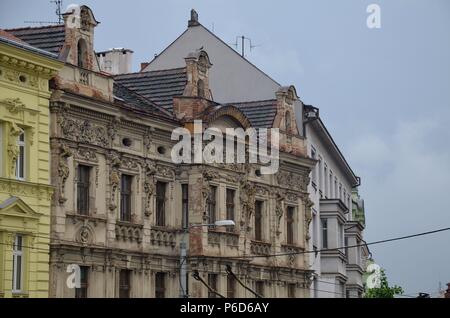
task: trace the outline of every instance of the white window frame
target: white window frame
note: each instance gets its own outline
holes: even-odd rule
[[[18,155],[16,161],[16,179],[24,181],[26,177],[26,139],[25,130],[21,128],[21,132],[17,138],[17,145],[19,149]],[[20,167],[22,167],[23,173],[22,177],[20,174]],[[23,157],[21,157],[21,153],[23,153]],[[21,140],[22,135],[23,136],[23,140]]]
[[[23,281],[24,277],[23,268],[24,267],[23,244],[24,239],[23,235],[17,234],[14,239],[13,250],[13,257],[12,280],[12,292],[15,293],[21,293],[23,288]],[[21,240],[20,249],[18,249],[18,245],[19,237]],[[17,260],[20,259],[20,268],[18,268],[18,264]],[[17,280],[19,274],[19,286],[17,286]]]

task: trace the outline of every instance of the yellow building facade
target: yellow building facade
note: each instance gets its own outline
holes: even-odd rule
[[[0,30],[0,297],[48,297],[49,281],[49,261],[50,211],[53,189],[50,183],[49,105],[49,80],[64,66],[53,54],[36,49]]]

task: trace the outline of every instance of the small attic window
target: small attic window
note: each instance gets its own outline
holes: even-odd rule
[[[87,47],[86,43],[84,39],[80,39],[78,42],[77,47],[77,63],[78,67],[83,68],[87,68]]]
[[[204,99],[205,95],[205,88],[204,81],[202,80],[198,80],[197,85],[197,96],[199,97],[203,97]]]

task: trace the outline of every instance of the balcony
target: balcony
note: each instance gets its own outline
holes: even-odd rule
[[[258,241],[253,241],[252,239],[250,246],[251,253],[257,255],[269,255],[271,251],[271,246],[273,246],[269,243]]]
[[[142,236],[143,230],[142,232],[143,227],[142,225],[127,223],[129,222],[120,222],[118,221],[115,228],[116,240],[127,242],[137,242],[139,245],[142,241]]]
[[[208,244],[212,245],[221,246],[223,243],[227,246],[238,248],[239,242],[239,234],[231,232],[223,232],[215,231],[210,229],[208,232]]]
[[[174,248],[176,245],[176,230],[166,228],[156,227],[152,227],[151,231],[150,232],[150,241],[151,245],[156,246],[165,247],[169,247]]]

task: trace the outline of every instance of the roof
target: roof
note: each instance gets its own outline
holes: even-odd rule
[[[149,111],[157,115],[163,116],[165,117],[172,118],[171,114],[161,107],[152,102],[146,98],[118,83],[113,83],[113,91],[115,99],[120,101],[126,104],[126,105],[141,109],[145,111]]]
[[[34,53],[38,54],[42,56],[48,57],[56,59],[58,55],[39,49],[34,47],[25,42],[11,34],[5,31],[0,29],[0,42],[9,45],[13,46],[17,48],[21,49]]]
[[[30,27],[10,29],[4,30],[9,33],[32,46],[58,55],[65,43],[65,25],[49,25],[51,26],[34,27]]]
[[[320,133],[324,141],[328,142],[329,146],[328,150],[336,155],[340,160],[338,163],[344,168],[347,173],[347,175],[352,182],[352,187],[356,187],[360,185],[360,177],[357,176],[352,169],[327,129],[320,116],[318,114],[315,119],[311,121],[312,126]],[[317,108],[311,105],[304,105],[306,111],[316,109],[317,111]]]
[[[172,112],[173,106],[173,97],[178,96],[182,96],[187,82],[186,68],[178,68],[168,70],[122,74],[114,76],[115,81],[131,90],[148,99],[167,110],[168,111]]]
[[[249,102],[235,103],[224,104],[227,105],[232,105],[236,107],[241,110],[248,119],[254,128],[271,128],[277,111],[277,99],[271,100],[253,101]]]

